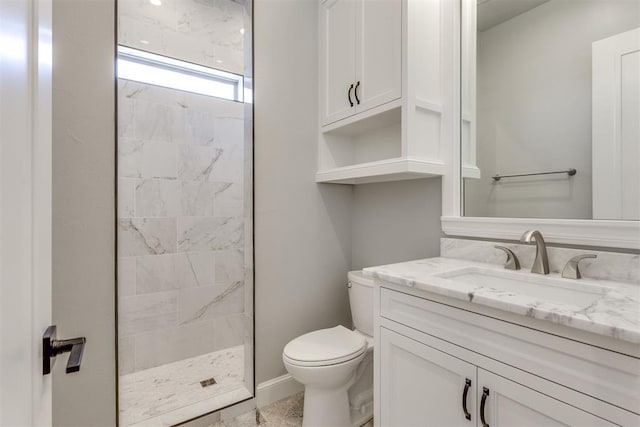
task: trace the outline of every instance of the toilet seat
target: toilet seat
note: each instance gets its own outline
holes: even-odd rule
[[[368,346],[365,337],[340,325],[333,328],[323,329],[314,331],[301,336],[288,343],[284,349],[283,356],[288,362],[294,365],[310,367],[317,366],[328,366],[343,363],[356,358],[366,352]]]

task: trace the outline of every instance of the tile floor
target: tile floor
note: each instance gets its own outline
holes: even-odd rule
[[[119,380],[120,396],[120,426],[165,426],[206,413],[250,397],[251,393],[244,386],[244,354],[243,345],[190,358],[153,368],[121,376]],[[199,382],[213,376],[217,383],[203,388]]]
[[[219,421],[209,427],[253,427],[257,426],[264,427],[302,427],[302,421],[304,397],[304,392],[300,392],[288,398],[279,401],[260,409],[251,411],[229,420]],[[362,427],[373,427],[373,421],[370,421]]]

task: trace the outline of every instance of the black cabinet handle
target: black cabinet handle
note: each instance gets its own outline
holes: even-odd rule
[[[480,416],[481,422],[483,427],[489,427],[489,424],[486,422],[485,417],[485,406],[488,395],[489,397],[490,391],[487,387],[483,387],[483,393],[481,401],[480,410]]]
[[[360,101],[358,97],[358,88],[360,84],[360,81],[358,81],[355,87],[354,92],[355,98],[358,105],[360,104]]]
[[[471,386],[471,380],[467,378],[465,381],[465,385],[462,397],[462,406],[465,417],[467,420],[471,420],[471,414],[468,412],[467,407],[467,397],[469,389]]]
[[[351,93],[354,88],[354,86],[355,85],[351,84],[348,91],[348,100],[350,104],[351,107],[355,106],[351,98]]]

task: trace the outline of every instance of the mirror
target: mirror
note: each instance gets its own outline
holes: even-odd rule
[[[463,216],[474,217],[640,220],[640,1],[630,0],[462,0],[461,89],[461,160]]]

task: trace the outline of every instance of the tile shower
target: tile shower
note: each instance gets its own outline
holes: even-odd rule
[[[252,174],[251,138],[245,132],[247,109],[243,103],[121,79],[118,84],[118,330],[120,425],[169,425],[195,417],[252,396],[253,387]],[[139,39],[158,35],[155,53],[178,57],[210,66],[214,61],[207,52],[221,51],[229,71],[237,72],[242,63],[242,45],[223,40],[222,47],[215,40],[221,40],[219,21],[228,26],[242,26],[244,9],[236,3],[225,1],[180,0],[165,2],[162,19],[148,14],[159,12],[145,1],[120,1],[120,44],[140,48]],[[191,49],[183,51],[171,39],[191,44]],[[202,46],[200,58],[193,46],[196,41]],[[236,28],[232,40],[237,40],[242,33]],[[196,25],[186,25],[187,20],[197,18]]]

